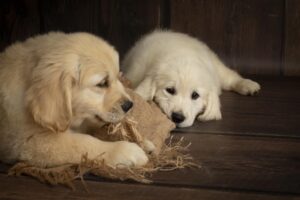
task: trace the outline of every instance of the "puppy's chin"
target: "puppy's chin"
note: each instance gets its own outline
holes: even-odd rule
[[[176,124],[176,127],[180,128],[189,127],[193,125],[193,122],[189,122],[185,123],[187,122],[181,122],[183,123]]]
[[[99,121],[97,122],[108,123],[117,123],[124,119],[125,115],[125,113],[121,113],[107,112],[105,113],[100,114],[102,115],[95,115],[95,119]]]
[[[109,112],[99,115],[91,115],[85,116],[81,118],[77,118],[72,120],[71,125],[71,129],[77,129],[83,126],[84,123],[86,127],[86,124],[95,126],[100,127],[101,127],[106,124],[111,123],[117,123],[124,119],[125,115],[125,113],[114,113]]]

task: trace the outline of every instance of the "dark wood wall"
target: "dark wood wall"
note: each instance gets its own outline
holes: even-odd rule
[[[204,41],[231,67],[244,74],[252,74],[280,76],[284,75],[293,76],[300,76],[300,0],[48,0],[0,0],[0,51],[17,40],[23,40],[30,36],[55,30],[68,32],[85,31],[99,35],[113,44],[118,50],[122,56],[140,36],[156,28],[170,28],[174,30],[188,33]]]

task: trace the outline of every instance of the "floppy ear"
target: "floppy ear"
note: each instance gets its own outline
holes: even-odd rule
[[[147,76],[138,86],[135,90],[135,92],[139,94],[139,95],[143,97],[143,99],[148,101],[149,100],[153,100],[153,98],[155,94],[156,90],[156,86],[153,80],[150,76]]]
[[[69,127],[70,121],[72,114],[71,97],[72,81],[74,81],[74,77],[72,75],[72,71],[78,64],[78,59],[74,55],[60,59],[55,59],[52,57],[48,57],[42,58],[38,64],[33,70],[30,85],[26,93],[26,99],[28,108],[32,115],[35,121],[42,126],[47,128],[54,132],[58,132],[65,131]]]
[[[206,100],[205,110],[203,114],[198,116],[198,118],[197,119],[201,121],[218,120],[219,120],[222,118],[221,111],[221,107],[220,103],[219,96],[218,92],[215,90],[213,90],[209,92],[207,96],[207,102]]]

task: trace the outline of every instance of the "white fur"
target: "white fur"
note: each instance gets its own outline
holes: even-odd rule
[[[260,85],[252,80],[242,78],[239,74],[225,66],[216,55],[202,42],[185,34],[168,31],[154,31],[137,42],[124,58],[123,65],[125,74],[133,84],[137,93],[139,93],[144,99],[157,101],[156,102],[170,119],[173,112],[180,113],[185,116],[185,120],[176,126],[183,127],[191,126],[197,116],[199,120],[204,121],[221,119],[221,114],[219,96],[221,93],[221,89],[232,90],[244,95],[253,94],[260,90]],[[175,95],[169,94],[165,89],[169,87],[173,87],[177,90]],[[197,92],[201,97],[193,101],[191,97],[193,92]]]

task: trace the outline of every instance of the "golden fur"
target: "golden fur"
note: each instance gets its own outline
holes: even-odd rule
[[[7,162],[24,161],[39,166],[52,166],[69,163],[79,163],[82,155],[86,153],[91,159],[101,156],[108,165],[115,167],[119,165],[144,165],[148,159],[143,150],[135,144],[123,141],[119,142],[105,142],[83,133],[77,131],[84,120],[89,120],[96,123],[121,121],[127,111],[121,106],[131,100],[118,79],[119,67],[119,60],[117,52],[107,43],[103,40],[87,33],[80,33],[66,34],[57,32],[31,38],[22,43],[17,43],[7,48],[0,56],[0,160]]]

